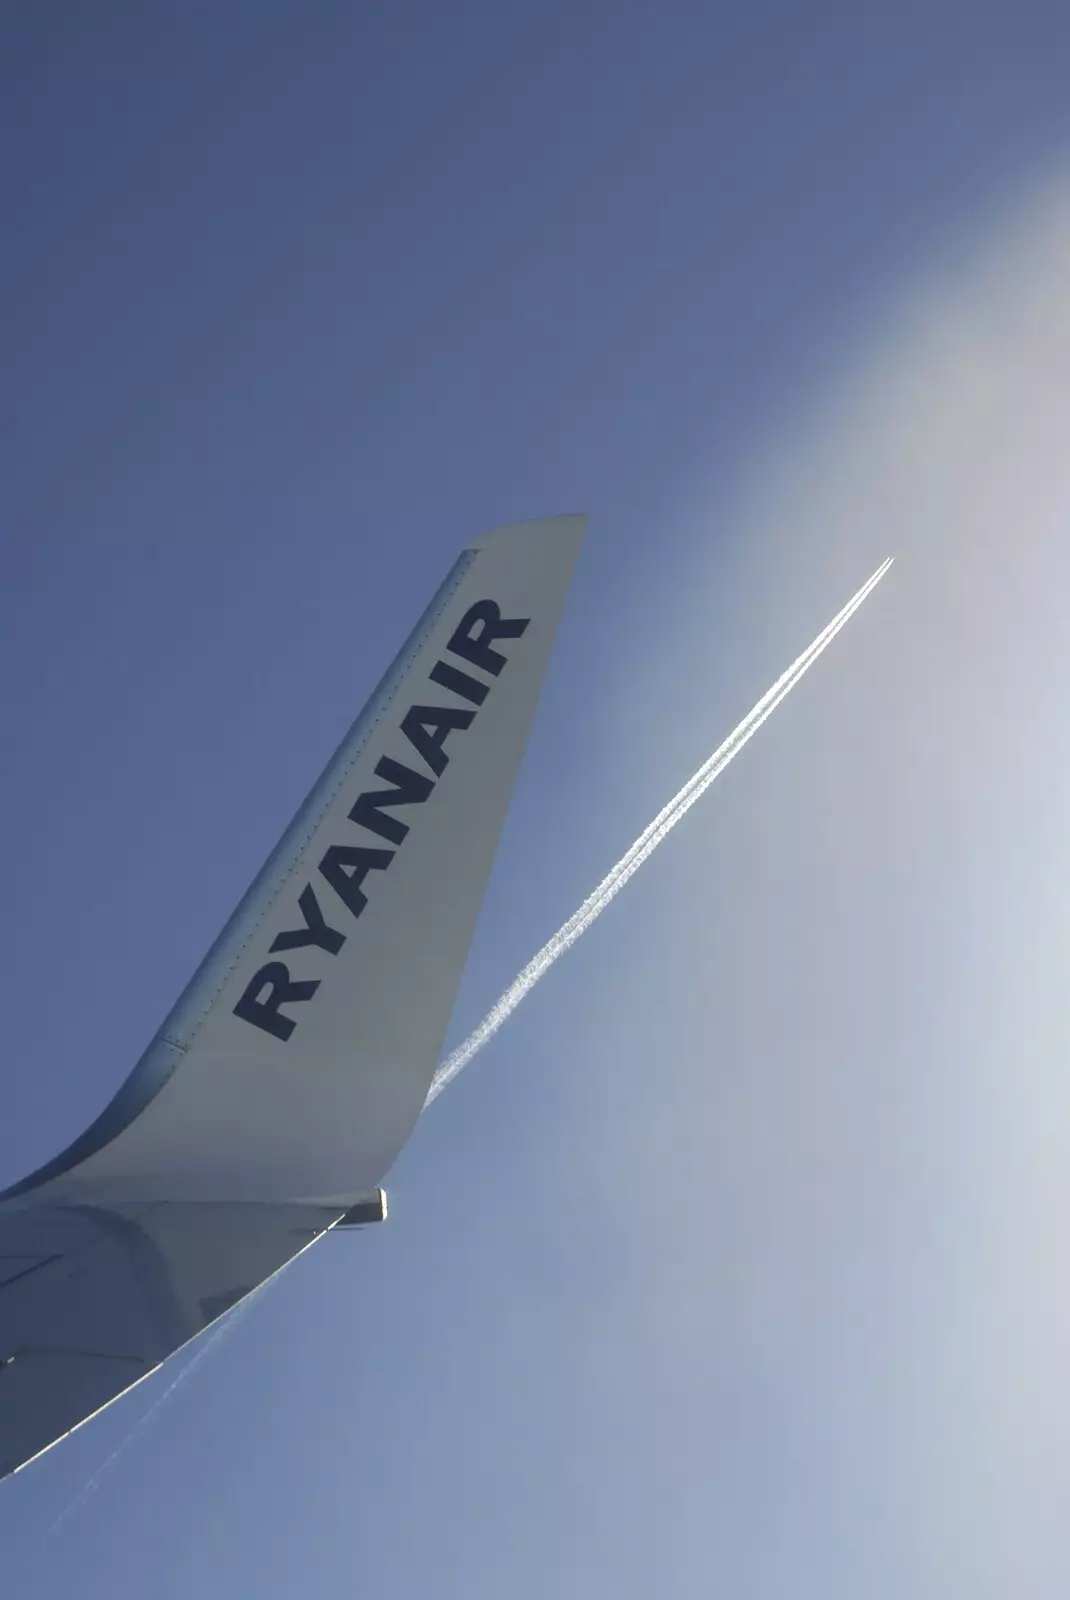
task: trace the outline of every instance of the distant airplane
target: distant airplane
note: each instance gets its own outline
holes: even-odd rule
[[[0,1476],[17,1470],[123,1393],[309,1245],[333,1229],[382,1220],[387,1212],[380,1183],[410,1134],[429,1091],[583,532],[585,518],[571,515],[512,525],[464,549],[400,653],[130,1076],[92,1126],[63,1153],[0,1195]]]

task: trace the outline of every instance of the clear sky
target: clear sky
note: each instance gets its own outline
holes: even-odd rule
[[[391,1176],[389,1226],[318,1246],[258,1300],[59,1525],[53,1526],[167,1385],[170,1369],[0,1490],[2,1562],[34,1597],[588,1597],[1054,1600],[1070,1591],[1067,1226],[1070,1221],[1070,721],[1070,539],[1070,11],[1053,4],[490,3],[20,3],[0,9],[3,339],[0,415],[5,883],[0,1184],[19,1178],[82,1129],[124,1077],[462,544],[505,520],[586,508],[591,525],[456,1015],[457,1039],[729,728],[888,553],[899,560],[874,598],[709,796],[419,1126]]]

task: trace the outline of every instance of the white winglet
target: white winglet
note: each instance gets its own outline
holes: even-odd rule
[[[411,1130],[429,1091],[585,525],[574,515],[521,524],[479,540],[460,556],[411,636],[144,1056],[105,1112],[66,1152],[0,1196],[0,1474],[17,1469],[123,1392],[334,1225],[370,1221],[368,1195],[386,1215],[379,1184]]]

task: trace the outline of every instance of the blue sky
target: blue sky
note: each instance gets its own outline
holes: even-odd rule
[[[2,450],[6,1067],[0,1183],[20,1177],[81,1129],[124,1077],[464,540],[512,518],[586,508],[591,525],[455,1019],[458,1038],[782,668],[889,552],[900,557],[885,585],[717,788],[420,1125],[392,1175],[389,1227],[313,1250],[256,1304],[55,1532],[52,1525],[153,1401],[149,1385],[0,1491],[4,1557],[36,1594],[500,1596],[1062,1596],[1070,1579],[1065,1257],[1068,732],[1065,715],[1070,275],[1066,11],[1053,5],[632,5],[73,5],[9,6],[0,37],[5,306]]]

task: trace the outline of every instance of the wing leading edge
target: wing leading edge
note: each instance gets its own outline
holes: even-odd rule
[[[0,1475],[21,1465],[137,1381],[375,1191],[419,1116],[435,1069],[583,532],[583,517],[561,517],[507,527],[466,549],[133,1073],[96,1123],[55,1160],[0,1195]]]

